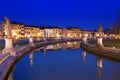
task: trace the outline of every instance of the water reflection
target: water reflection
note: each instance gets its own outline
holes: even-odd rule
[[[32,68],[33,64],[33,53],[35,52],[31,51],[33,52],[30,52],[29,57],[30,61],[30,65]]]
[[[72,42],[60,43],[49,45],[42,48],[45,53],[47,50],[58,50],[62,48],[65,49],[76,49],[80,48],[80,41],[76,41],[78,42]],[[41,50],[41,49],[40,48],[40,50]]]
[[[83,63],[86,63],[86,52],[83,48],[82,50],[82,57]]]
[[[46,55],[46,50],[47,52],[46,46],[42,47],[44,48],[44,53],[43,53],[45,57]]]
[[[96,58],[97,60],[97,74],[98,80],[101,80],[102,76],[102,69],[103,67],[102,62],[102,58],[97,56]]]
[[[65,76],[70,76],[71,79],[71,75],[72,76],[79,79],[80,80],[85,80],[89,80],[89,78],[84,79],[87,73],[88,74],[89,72],[90,76],[93,75],[92,80],[110,80],[105,78],[101,75],[107,75],[104,73],[101,71],[105,71],[106,67],[105,69],[105,65],[103,69],[103,61],[102,57],[96,56],[91,55],[83,49],[77,49],[80,48],[80,42],[65,42],[67,43],[62,43],[46,46],[43,47],[39,49],[38,49],[34,51],[38,51],[38,53],[41,53],[42,50],[42,54],[35,54],[33,53],[37,53],[33,51],[28,54],[30,62],[30,63],[27,64],[30,65],[30,67],[29,69],[27,70],[25,70],[27,75],[28,74],[31,75],[32,77],[35,73],[35,76],[37,75],[37,80],[40,78],[38,75],[46,76],[51,78],[54,74],[55,75],[59,77],[59,74],[61,78],[65,78],[64,77]],[[8,80],[13,80],[13,70],[9,76]],[[118,77],[120,74],[118,73],[119,74],[112,74],[115,80],[117,80],[116,76]],[[59,54],[53,54],[45,55],[48,53],[52,53],[50,52],[54,53],[58,52]],[[41,55],[41,58],[37,57],[35,57],[39,55]],[[42,57],[43,55],[48,57],[45,57],[47,58]],[[35,80],[33,79],[26,79],[29,80]],[[49,80],[47,79],[40,79],[43,80]],[[34,58],[34,62],[33,64],[33,56]],[[81,57],[82,60],[80,60],[80,55]],[[111,68],[108,67],[110,71]],[[116,72],[114,71],[112,71],[112,73]],[[51,50],[55,50],[56,51],[51,51]],[[42,68],[43,69],[38,69],[38,68]],[[62,75],[63,73],[65,75],[63,76]],[[28,57],[24,59],[28,59]],[[33,66],[34,63],[36,65]],[[83,77],[80,79],[79,77],[81,77]],[[24,64],[24,61],[23,62],[22,64]],[[58,73],[54,73],[57,72],[58,70]],[[89,64],[93,63],[92,64],[92,65]],[[35,68],[31,68],[32,67],[34,67]],[[33,69],[33,71],[32,73],[32,69]],[[85,75],[82,74],[86,73],[85,74]],[[78,77],[77,74],[78,75],[80,76]],[[82,64],[80,63],[83,62]],[[23,73],[18,73],[21,74]],[[81,76],[80,75],[84,75],[82,76]],[[64,80],[66,79],[61,79]],[[86,59],[87,57],[87,61]],[[84,66],[83,64],[84,62]],[[19,66],[21,66],[20,64]],[[27,65],[26,67],[28,67]],[[28,71],[28,73],[26,72]],[[25,75],[24,77],[26,77]],[[52,78],[51,80],[53,80]],[[62,53],[62,56],[61,54]],[[69,53],[71,54],[68,54]],[[52,56],[49,56],[50,55]],[[56,60],[57,59],[59,60]],[[26,64],[28,63],[25,63]],[[17,71],[16,72],[17,74]],[[75,74],[72,74],[73,73]],[[50,75],[52,76],[49,76]],[[94,77],[96,78],[93,78]]]

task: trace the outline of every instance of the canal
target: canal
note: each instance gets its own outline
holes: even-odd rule
[[[8,80],[120,80],[120,64],[98,56],[96,56],[80,48],[80,42],[68,42],[66,43],[62,43],[51,45],[45,46],[34,51],[30,52],[18,61],[14,67],[12,71],[9,75]]]

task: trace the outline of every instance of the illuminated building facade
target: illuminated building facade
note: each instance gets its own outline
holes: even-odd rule
[[[60,39],[63,38],[81,38],[82,35],[86,33],[87,35],[91,37],[92,35],[91,36],[91,31],[84,31],[79,28],[75,27],[68,27],[63,29],[57,26],[43,26],[43,27],[31,25],[27,25],[23,23],[15,22],[10,21],[12,29],[12,37],[15,39],[27,38],[30,37],[30,33],[32,32],[32,37],[35,38],[45,38],[43,37],[50,38]],[[4,25],[4,21],[0,21],[0,37],[4,38],[5,36]]]
[[[81,38],[81,30],[78,28],[64,28],[63,31],[63,37],[68,38]]]

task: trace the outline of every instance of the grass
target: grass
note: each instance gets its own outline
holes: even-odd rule
[[[105,47],[114,47],[120,49],[120,39],[111,39],[109,40],[103,40],[103,43]],[[90,44],[92,44],[96,45],[97,41],[95,40],[89,41]]]

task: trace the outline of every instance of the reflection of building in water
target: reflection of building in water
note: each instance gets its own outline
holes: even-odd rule
[[[78,42],[68,42],[63,44],[63,48],[66,49],[67,48],[71,49],[75,49],[80,48],[80,41],[76,41]]]
[[[62,49],[60,48],[62,48],[62,44],[58,43],[54,45],[53,44],[54,50]]]
[[[62,44],[58,43],[59,44],[55,44],[46,46],[46,49],[49,50],[56,50],[62,48]]]
[[[62,48],[67,49],[75,49],[80,48],[80,41],[76,41],[78,42],[72,42],[60,43],[55,44],[46,46],[47,47],[43,49],[50,50],[57,50]]]
[[[49,50],[53,50],[54,48],[54,46],[53,45],[50,45],[46,46],[46,49]]]
[[[66,49],[67,47],[67,43],[63,43],[62,46],[63,49]]]
[[[31,52],[29,56],[30,61],[30,65],[32,68],[33,64],[33,52]]]
[[[102,58],[101,57],[97,57],[97,69],[98,67],[97,75],[98,79],[101,80],[102,74],[101,70],[102,70],[103,65],[102,64]]]
[[[86,61],[86,51],[84,50],[82,50],[82,58],[84,64]]]

